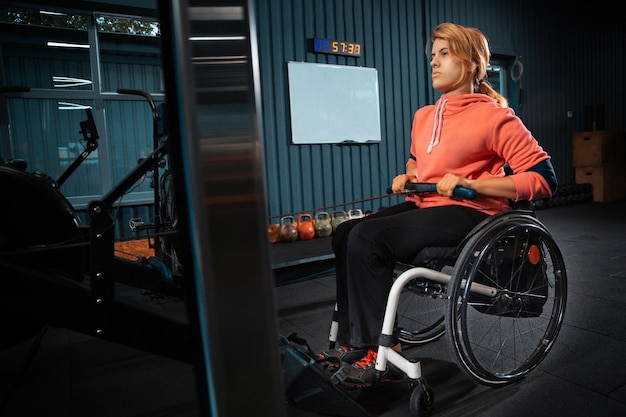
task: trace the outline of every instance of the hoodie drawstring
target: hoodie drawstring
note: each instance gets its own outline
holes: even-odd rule
[[[427,149],[427,153],[431,153],[433,148],[437,146],[439,142],[441,131],[443,114],[445,106],[447,99],[443,99],[445,100],[440,100],[437,104],[435,113],[434,118],[433,130],[430,142]]]

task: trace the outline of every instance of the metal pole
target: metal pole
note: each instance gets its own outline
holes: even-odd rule
[[[198,0],[159,0],[168,121],[170,128],[171,161],[180,213],[180,232],[183,236],[182,258],[186,281],[186,300],[194,349],[201,415],[222,416],[285,415],[274,299],[274,286],[269,259],[269,246],[267,241],[265,192],[259,122],[260,118],[256,80],[256,39],[252,8],[247,1],[230,1],[227,6],[212,6],[209,2]]]

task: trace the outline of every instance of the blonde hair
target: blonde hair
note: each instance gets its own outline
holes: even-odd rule
[[[487,73],[487,68],[491,57],[487,39],[481,31],[475,28],[462,26],[457,24],[449,23],[441,23],[433,31],[431,36],[430,45],[437,39],[441,39],[448,42],[448,48],[451,56],[459,61],[463,68],[464,72],[474,64],[476,68],[474,75],[474,83],[476,92],[485,94],[497,101],[501,106],[506,107],[508,106],[507,100],[495,90],[493,88],[486,79]],[[429,54],[428,47],[427,54]]]

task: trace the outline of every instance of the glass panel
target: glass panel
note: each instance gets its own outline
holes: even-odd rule
[[[85,151],[87,142],[86,135],[91,136],[80,123],[89,120],[87,109],[91,110],[93,103],[87,100],[64,101],[43,99],[27,99],[17,98],[8,100],[9,122],[11,127],[10,144],[12,158],[26,160],[29,172],[41,172],[56,181],[63,176],[75,160]],[[71,175],[64,181],[60,188],[62,193],[67,197],[83,195],[99,195],[101,191],[100,164],[97,148],[92,152],[88,152],[87,156]]]
[[[28,9],[22,8],[0,7],[0,22],[12,23],[26,25],[61,28],[72,29],[78,29],[87,30],[88,16],[84,15],[69,14],[45,10]]]
[[[145,158],[152,153],[154,147],[153,124],[152,110],[146,100],[107,100],[105,103],[106,127],[108,139],[109,163],[110,174],[114,185],[118,183]],[[145,177],[130,191],[147,191],[152,190],[152,172]]]
[[[55,89],[92,90],[92,77],[89,58],[89,45],[87,31],[88,15],[73,15],[26,9],[0,8],[0,44],[5,77],[2,81],[4,85],[24,85],[32,88]]]
[[[127,18],[104,16],[98,16],[96,20],[99,42],[101,69],[102,91],[115,92],[118,88],[137,89],[151,93],[164,93],[160,53],[160,33],[158,23],[154,21],[142,20],[135,18]]]

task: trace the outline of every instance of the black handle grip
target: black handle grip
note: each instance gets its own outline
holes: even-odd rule
[[[409,193],[437,193],[436,183],[417,183],[407,182],[404,187]],[[476,198],[476,191],[467,187],[457,186],[454,191],[453,195],[467,199],[472,200]],[[390,186],[387,190],[388,195],[389,194],[393,193]]]
[[[119,88],[116,90],[118,94],[137,95],[142,96],[150,101],[152,98],[151,94],[145,91],[136,89]]]
[[[135,95],[141,96],[143,97],[148,101],[151,108],[153,112],[155,117],[157,116],[156,111],[156,106],[154,102],[153,98],[151,94],[147,92],[142,90],[134,89],[119,88],[116,90],[118,94]]]

